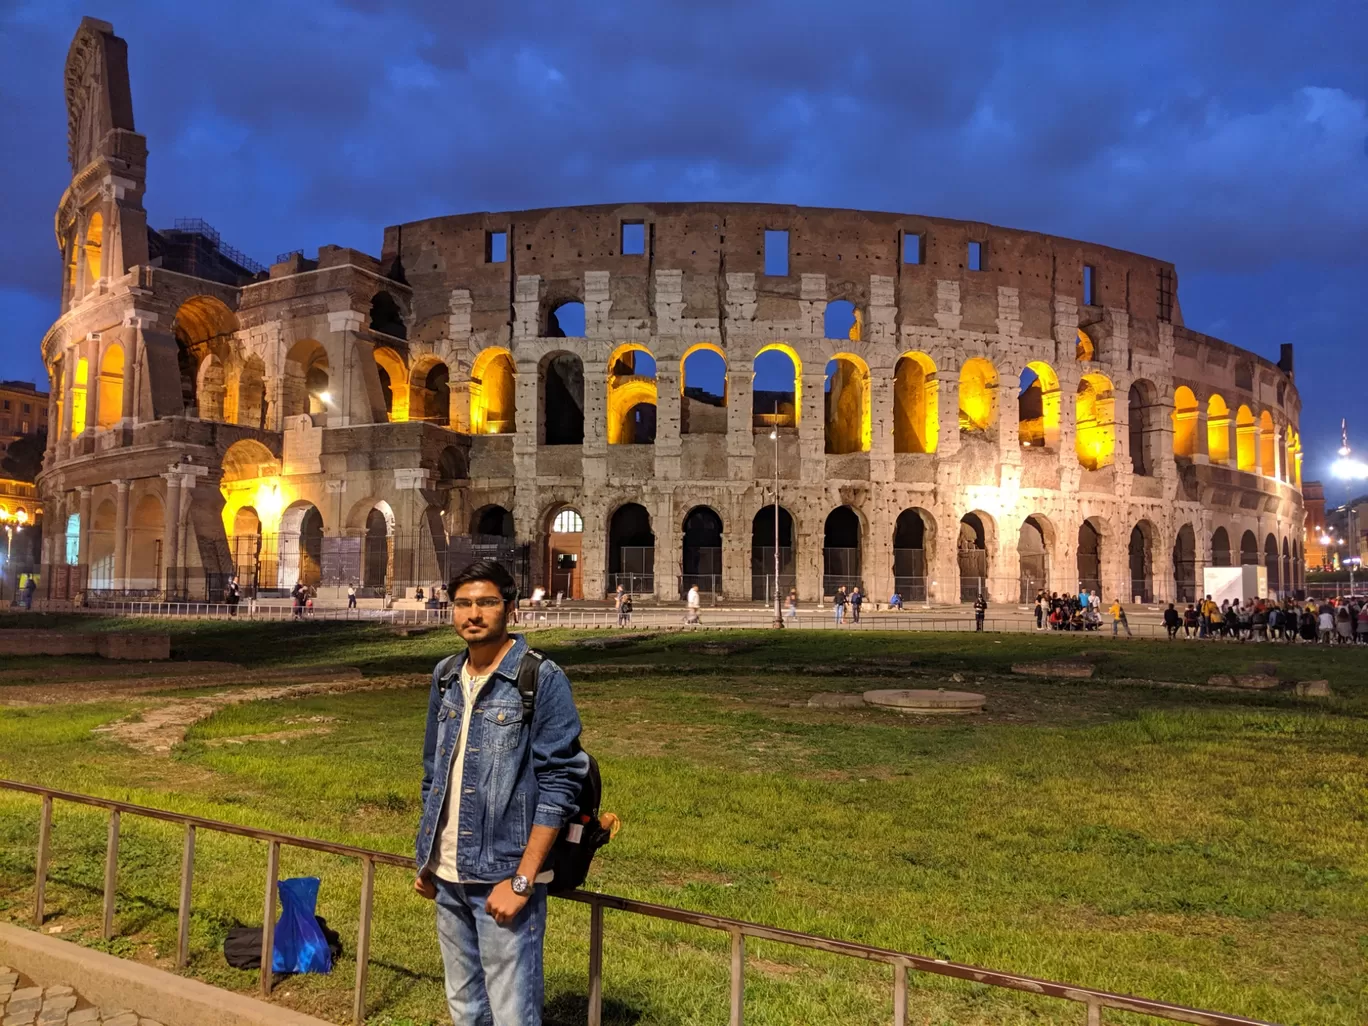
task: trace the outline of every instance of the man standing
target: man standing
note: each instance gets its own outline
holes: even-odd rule
[[[839,586],[834,596],[834,620],[837,625],[843,624],[844,620],[847,598],[845,586]]]
[[[347,608],[350,610],[356,609],[357,605],[356,592],[354,583],[349,583],[347,593],[348,603]]]
[[[981,592],[973,604],[975,619],[975,632],[982,632],[984,627],[984,621],[988,604],[985,598]]]
[[[856,624],[860,623],[860,616],[863,600],[863,596],[858,585],[852,589],[849,600],[851,609],[852,622]]]
[[[700,621],[700,612],[701,602],[700,595],[697,585],[692,585],[687,593],[686,600],[687,609],[685,623],[691,625],[698,625]]]
[[[240,587],[236,575],[230,579],[225,598],[229,609],[230,617],[235,617],[236,613],[236,609],[240,601],[241,595]]]
[[[308,591],[307,587],[300,581],[297,580],[291,592],[293,603],[293,618],[297,620],[302,618]]]
[[[550,660],[540,662],[535,700],[529,719],[518,686],[519,671],[529,646],[506,628],[518,591],[509,572],[492,560],[479,560],[455,576],[449,587],[455,629],[467,645],[466,651],[437,665],[431,686],[423,753],[422,814],[416,845],[417,893],[435,901],[439,944],[443,958],[449,1011],[456,1026],[540,1026],[544,991],[543,958],[548,873],[541,869],[562,827],[577,811],[575,801],[588,771],[588,758],[579,747],[580,722],[566,674]]]

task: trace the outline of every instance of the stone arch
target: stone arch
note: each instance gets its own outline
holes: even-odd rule
[[[455,446],[445,446],[439,456],[437,467],[437,486],[439,490],[449,489],[456,486],[458,482],[468,480],[468,461],[464,452]]]
[[[1019,530],[1017,546],[1020,585],[1019,602],[1032,604],[1038,591],[1049,590],[1052,556],[1056,546],[1056,534],[1053,526],[1047,518],[1039,514],[1031,514],[1024,519]]]
[[[1263,410],[1259,416],[1259,470],[1264,476],[1275,479],[1279,477],[1276,452],[1278,435],[1271,413],[1267,410]]]
[[[925,602],[928,598],[928,567],[934,564],[935,519],[932,513],[920,507],[911,507],[902,511],[895,522],[892,541],[893,557],[894,590],[906,601]]]
[[[573,600],[583,599],[582,561],[584,524],[582,515],[577,507],[567,504],[557,504],[550,509],[544,519],[547,551],[545,585],[548,595],[561,595],[565,598]]]
[[[609,518],[607,535],[608,553],[607,589],[614,592],[620,584],[628,594],[651,594],[655,592],[654,571],[654,554],[655,538],[649,513],[644,506],[635,502],[626,502],[614,509]]]
[[[1018,400],[1019,442],[1023,448],[1041,448],[1053,450],[1058,448],[1061,410],[1061,390],[1058,376],[1049,364],[1039,361],[1028,362],[1022,374]]]
[[[776,505],[771,503],[761,507],[752,519],[751,559],[752,598],[772,605],[776,595],[775,575]],[[795,526],[793,517],[788,509],[780,505],[777,514],[779,568],[777,593],[782,597],[797,587],[795,555]]]
[[[73,379],[73,387],[71,393],[71,437],[79,437],[86,430],[88,414],[89,364],[85,357],[79,357],[76,362]]]
[[[382,391],[387,417],[390,422],[406,422],[409,418],[409,372],[403,356],[395,350],[387,346],[376,346],[373,352]]]
[[[125,375],[125,355],[122,345],[110,342],[105,348],[100,360],[98,382],[97,415],[97,427],[104,429],[112,426],[122,419]]]
[[[680,425],[681,434],[725,434],[727,430],[727,360],[721,348],[714,343],[702,341],[685,350],[680,364],[681,402]]]
[[[1128,439],[1132,473],[1137,476],[1152,477],[1156,474],[1160,443],[1159,391],[1153,383],[1146,379],[1135,379],[1128,391]]]
[[[374,503],[366,513],[362,538],[362,562],[360,587],[373,595],[382,595],[390,591],[395,578],[394,569],[395,545],[395,517],[392,507],[383,499]]]
[[[275,587],[276,575],[273,549],[263,549],[263,525],[258,511],[251,504],[238,508],[233,514],[227,535],[230,553],[231,573],[238,578],[239,583],[255,593],[265,581],[267,587]]]
[[[697,587],[701,593],[717,595],[722,592],[723,519],[711,506],[701,505],[691,508],[682,521],[682,536],[680,597],[685,596],[691,587]]]
[[[1076,395],[1076,450],[1079,463],[1086,469],[1096,471],[1112,464],[1115,457],[1115,401],[1112,381],[1107,376],[1099,373],[1088,373],[1081,378]]]
[[[902,354],[895,365],[894,380],[894,453],[934,453],[937,448],[939,429],[939,382],[934,361],[924,352],[909,351]]]
[[[444,426],[450,426],[451,403],[450,398],[450,369],[447,363],[435,356],[427,355],[415,360],[409,376],[409,420],[419,420]]]
[[[1266,570],[1268,591],[1270,595],[1281,595],[1283,590],[1278,543],[1277,538],[1270,532],[1265,538],[1264,549],[1264,563]]]
[[[472,434],[516,434],[516,370],[511,354],[506,348],[490,347],[481,351],[472,368],[469,386],[470,428]]]
[[[990,440],[995,439],[998,415],[998,375],[992,363],[984,357],[973,357],[963,363],[959,377],[959,429],[962,435],[978,435]]]
[[[607,444],[654,444],[656,430],[656,407],[658,399],[655,358],[646,347],[638,343],[626,343],[617,347],[608,361],[607,418]]]
[[[1082,521],[1079,526],[1076,550],[1076,564],[1078,580],[1079,593],[1095,591],[1099,596],[1103,594],[1102,578],[1104,562],[1105,523],[1100,517],[1091,517]]]
[[[370,308],[369,326],[371,330],[402,340],[407,340],[407,329],[402,312],[398,303],[388,291],[382,289],[373,296]]]
[[[1240,565],[1258,565],[1260,561],[1257,537],[1252,530],[1246,530],[1241,534],[1240,549]]]
[[[222,362],[228,357],[232,340],[239,328],[237,317],[221,299],[201,294],[186,299],[177,309],[172,322],[172,331],[177,343],[177,361],[181,384],[182,400],[187,415],[198,416],[201,402],[207,397],[200,394],[201,366],[212,353]],[[208,396],[210,413],[217,412],[218,416],[201,418],[221,420],[223,400],[221,393]],[[211,380],[210,387],[222,387],[222,383]],[[223,375],[221,365],[218,374]]]
[[[1230,461],[1230,411],[1221,394],[1213,393],[1207,400],[1207,434],[1209,462],[1214,465],[1227,465]]]
[[[802,383],[802,362],[797,352],[786,343],[775,342],[764,346],[758,350],[753,361],[753,373],[752,412],[754,425],[758,427],[798,427],[801,417]],[[790,386],[785,388],[759,386],[776,386],[782,384]]]
[[[1154,524],[1146,519],[1142,519],[1132,529],[1128,546],[1128,559],[1130,574],[1130,587],[1129,598],[1133,601],[1149,603],[1154,601],[1154,547],[1157,533]]]
[[[326,412],[330,394],[330,373],[327,352],[319,341],[307,338],[296,341],[287,352],[284,366],[282,402],[282,416],[286,418]]]
[[[223,422],[225,418],[225,403],[227,392],[224,362],[217,354],[210,352],[200,362],[196,377],[196,408],[200,420]]]
[[[1238,409],[1236,415],[1236,470],[1257,473],[1257,443],[1255,419],[1252,412],[1247,405],[1242,404]]]
[[[960,518],[956,543],[960,588],[960,602],[973,601],[981,596],[987,597],[989,593],[989,580],[993,566],[992,553],[996,546],[996,522],[991,515],[981,510],[973,510]]]
[[[244,360],[239,370],[236,381],[236,393],[234,422],[238,425],[262,429],[265,425],[265,368],[263,360],[258,355],[251,355]]]
[[[863,526],[859,513],[849,505],[841,505],[831,510],[825,519],[823,542],[823,595],[834,595],[838,587],[844,586],[848,591],[857,586],[862,586],[862,564],[861,555],[863,536]]]
[[[96,590],[108,590],[115,588],[116,569],[114,565],[116,512],[115,503],[107,497],[95,507],[88,534],[87,579],[89,588]]]
[[[1176,599],[1180,602],[1195,602],[1198,597],[1197,566],[1197,557],[1195,533],[1190,523],[1184,523],[1179,529],[1176,536],[1172,556]]]
[[[577,300],[567,300],[549,306],[545,329],[545,337],[557,338],[576,337],[584,337],[586,333],[586,315],[585,304]]]
[[[559,350],[545,355],[540,362],[538,372],[540,419],[539,444],[579,446],[584,442],[584,368],[582,359],[573,352]]]
[[[1096,360],[1097,356],[1096,344],[1089,334],[1080,328],[1076,330],[1075,349],[1075,362],[1092,362]]]
[[[515,539],[515,521],[511,511],[499,504],[489,504],[476,509],[471,516],[471,534],[475,536],[496,537],[511,540]]]
[[[1213,532],[1211,542],[1211,565],[1215,567],[1228,567],[1232,565],[1232,557],[1231,546],[1228,533],[1224,527],[1217,527]]]
[[[164,506],[160,496],[149,492],[142,495],[134,505],[130,515],[127,554],[126,589],[134,591],[153,591],[159,588],[163,569]]]
[[[101,212],[97,211],[90,215],[86,228],[83,245],[88,278],[91,283],[97,282],[102,276],[105,269],[102,255],[103,233],[103,220]]]
[[[832,340],[861,341],[863,319],[859,310],[853,302],[842,299],[827,302],[824,314],[824,338]]]
[[[864,360],[851,353],[838,353],[827,363],[825,383],[825,453],[834,455],[870,451],[872,437],[872,407],[869,369]]]
[[[1174,408],[1172,413],[1173,439],[1173,454],[1177,457],[1189,459],[1193,457],[1196,451],[1196,434],[1199,417],[1199,409],[1196,397],[1191,388],[1179,385],[1174,392]]]
[[[321,580],[321,566],[322,544],[325,528],[321,511],[308,500],[298,500],[287,507],[282,513],[278,535],[278,564],[277,587],[289,591],[298,581],[308,587],[317,587]]]

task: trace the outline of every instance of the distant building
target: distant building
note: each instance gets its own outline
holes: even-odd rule
[[[1314,569],[1327,565],[1329,561],[1327,545],[1320,540],[1326,534],[1327,528],[1323,484],[1318,481],[1304,481],[1302,491],[1305,519],[1304,547],[1306,568]]]
[[[0,381],[0,458],[4,455],[9,445],[23,435],[34,434],[47,431],[48,404],[49,392],[38,390],[35,383],[23,381]]]
[[[1347,502],[1324,513],[1325,533],[1331,540],[1323,558],[1328,565],[1335,553],[1341,561],[1349,557],[1361,557],[1368,547],[1368,495],[1360,495],[1352,498]],[[1310,515],[1308,510],[1308,545],[1310,542]],[[1319,544],[1319,535],[1316,540]]]

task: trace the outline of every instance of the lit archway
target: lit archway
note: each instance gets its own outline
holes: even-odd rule
[[[390,422],[406,422],[409,418],[409,374],[403,358],[395,351],[387,347],[375,347],[374,353],[387,415]]]
[[[102,256],[103,228],[103,219],[99,211],[91,214],[87,225],[84,242],[84,249],[88,278],[91,283],[98,281],[102,276],[104,268]]]
[[[1051,366],[1043,362],[1030,362],[1021,375],[1018,403],[1019,441],[1023,448],[1057,449],[1059,438],[1061,391],[1058,377]]]
[[[106,348],[100,362],[97,408],[97,426],[102,429],[113,426],[122,418],[125,360],[123,347],[116,343],[111,343]]]
[[[410,420],[419,420],[443,426],[449,426],[451,409],[450,394],[450,369],[446,363],[434,357],[428,356],[416,360],[409,376],[409,405],[408,416]]]
[[[1092,362],[1096,360],[1096,347],[1090,336],[1081,329],[1077,329],[1076,335],[1075,358],[1077,362]]]
[[[330,395],[329,363],[326,351],[320,342],[310,339],[302,339],[294,343],[286,355],[282,386],[282,416],[286,418],[325,412]]]
[[[1177,457],[1191,459],[1195,453],[1199,408],[1195,395],[1191,389],[1186,386],[1178,386],[1175,390],[1172,418],[1173,432],[1173,454]]]
[[[705,342],[696,344],[688,349],[681,360],[681,402],[680,425],[681,434],[725,434],[727,430],[727,363],[722,350],[714,343]]]
[[[77,360],[74,375],[74,383],[71,394],[71,437],[78,437],[83,434],[87,426],[88,404],[89,366],[87,358],[82,357]]]
[[[1114,463],[1115,451],[1114,395],[1112,382],[1103,374],[1085,374],[1080,381],[1076,396],[1076,451],[1079,462],[1086,469],[1096,471]]]
[[[516,373],[511,355],[505,348],[492,347],[481,351],[472,368],[469,386],[471,434],[512,434],[516,432]]]
[[[1257,442],[1255,420],[1251,410],[1245,405],[1241,405],[1236,412],[1236,470],[1250,472],[1257,472]]]
[[[215,354],[209,353],[200,362],[196,378],[196,405],[199,418],[206,421],[223,422],[225,418],[226,378],[223,361]]]
[[[935,364],[926,353],[911,351],[903,354],[896,363],[894,378],[894,453],[934,453],[937,447],[939,427],[938,404],[939,381],[937,377]]]
[[[681,598],[687,595],[690,588],[697,587],[701,593],[714,595],[722,592],[723,521],[715,510],[707,506],[699,506],[692,509],[684,519],[682,527],[682,577],[680,587]]]
[[[1272,416],[1268,410],[1263,410],[1259,417],[1259,470],[1264,476],[1275,479],[1279,477],[1276,451],[1277,445],[1277,433]]]
[[[253,506],[243,506],[234,513],[228,540],[234,575],[238,578],[241,587],[254,591],[265,581],[270,588],[274,586],[275,576],[274,551],[264,550],[262,523],[258,513]]]
[[[253,439],[241,439],[228,448],[221,461],[222,471],[220,490],[224,497],[223,517],[225,531],[231,536],[235,531],[235,513],[240,508],[250,505],[268,534],[277,531],[280,516],[285,506],[279,478],[279,462],[265,445]]]
[[[830,360],[826,366],[825,390],[825,453],[834,455],[869,451],[872,437],[870,374],[867,365],[860,357],[843,352]]]
[[[959,377],[959,429],[962,435],[979,435],[991,440],[995,436],[998,416],[998,375],[991,362],[981,357],[973,357],[963,363]]]
[[[654,444],[656,430],[656,407],[658,398],[655,359],[646,347],[633,342],[618,346],[608,361],[607,416],[607,444]]]
[[[1214,465],[1227,465],[1230,460],[1230,415],[1228,406],[1221,395],[1213,394],[1208,398],[1207,412],[1208,454],[1209,462]]]
[[[197,295],[186,300],[178,307],[172,323],[172,330],[177,346],[177,363],[181,386],[182,403],[187,415],[222,421],[225,389],[223,365],[231,350],[232,339],[239,328],[237,317],[221,299],[207,295]],[[202,381],[205,361],[212,355],[219,364],[217,369],[209,368],[207,381]]]
[[[784,343],[771,343],[758,350],[753,365],[752,413],[754,426],[763,428],[778,427],[797,427],[801,417],[802,381],[802,363],[796,351]]]

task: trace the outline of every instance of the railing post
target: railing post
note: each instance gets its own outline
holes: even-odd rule
[[[375,865],[372,858],[364,858],[363,865],[356,958],[357,963],[353,1007],[353,1021],[356,1026],[360,1026],[364,1022],[365,1002],[365,993],[367,982],[370,943]]]
[[[590,909],[589,964],[588,1012],[588,1026],[601,1026],[602,1016],[602,905],[596,900],[591,900]]]
[[[730,999],[730,1026],[743,1026],[744,974],[744,936],[738,928],[731,932],[731,976]]]
[[[40,929],[43,925],[46,881],[49,857],[53,798],[49,795],[43,795],[37,857],[34,920],[35,927]]]
[[[113,939],[113,925],[115,906],[115,894],[117,878],[117,863],[120,834],[120,812],[116,809],[111,814],[109,825],[105,871],[103,921],[102,935],[105,940]]]
[[[177,968],[183,968],[188,964],[189,942],[189,924],[194,866],[195,836],[196,827],[192,824],[186,824],[184,840],[179,901],[178,920]]]
[[[894,1026],[906,1026],[907,1020],[907,966],[901,962],[895,962],[894,967],[894,996],[893,1000],[894,1020]]]
[[[269,843],[269,848],[263,919],[260,976],[260,992],[263,997],[269,997],[272,984],[272,971],[274,940],[274,927],[277,885],[278,880],[280,844],[274,840]]]

